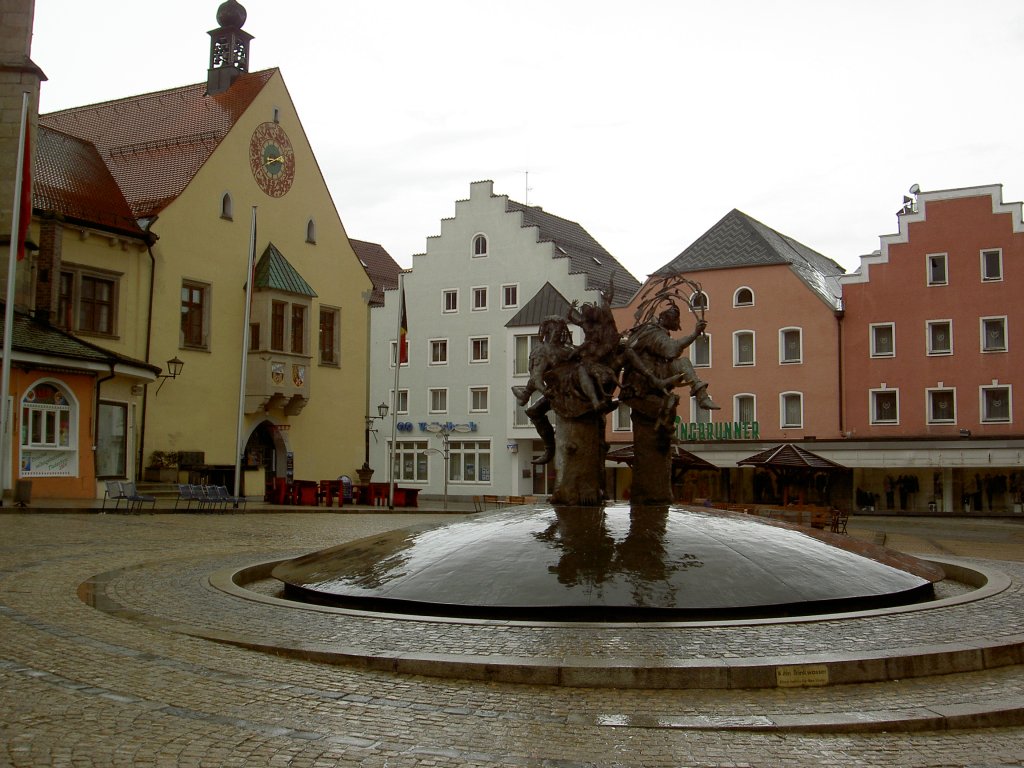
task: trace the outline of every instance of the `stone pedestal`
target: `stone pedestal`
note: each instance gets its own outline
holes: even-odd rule
[[[559,421],[556,440],[556,459],[558,470],[558,481],[551,500],[553,504],[576,506],[598,506],[605,500],[604,478],[605,474],[604,467],[607,445],[604,439],[605,420],[603,415],[589,413],[575,419],[563,418]]]

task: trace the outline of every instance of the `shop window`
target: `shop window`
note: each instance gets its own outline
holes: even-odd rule
[[[428,458],[428,441],[396,441],[394,449],[394,479],[399,482],[429,483]]]
[[[899,423],[898,390],[886,388],[888,389],[872,390],[870,394],[870,420],[872,424],[883,425],[893,425]]]
[[[952,342],[951,333],[952,321],[948,320],[941,320],[927,322],[927,355],[947,355],[952,354]]]
[[[77,429],[78,413],[77,402],[62,385],[54,381],[44,381],[36,384],[24,394],[21,403],[20,446],[20,477],[69,477],[78,475]]]
[[[452,440],[449,443],[449,481],[453,483],[470,484],[486,484],[491,482],[491,446],[489,440],[472,441]]]

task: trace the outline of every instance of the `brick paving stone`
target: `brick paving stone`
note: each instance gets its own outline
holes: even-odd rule
[[[810,689],[655,691],[562,688],[412,677],[271,656],[182,634],[167,623],[229,627],[261,635],[317,633],[344,641],[346,629],[303,610],[284,627],[259,603],[243,606],[199,577],[217,563],[242,564],[284,556],[423,520],[424,515],[121,515],[0,515],[0,765],[195,766],[207,765],[512,766],[675,766],[878,765],[911,766],[1019,765],[1024,764],[1024,729],[1017,727],[912,733],[790,733],[668,727],[689,718],[888,710],[1021,694],[1018,668],[881,683]],[[116,572],[112,595],[139,614],[126,618],[93,609],[78,599],[78,585],[97,574]],[[899,619],[862,630],[858,641],[869,648],[918,622]],[[798,653],[818,636],[808,624],[790,636],[775,628],[766,634]],[[498,642],[520,643],[532,653],[559,641],[550,631],[530,632],[524,641],[503,630]],[[945,538],[959,544],[958,556],[987,557],[987,543]],[[749,655],[750,649],[730,638],[724,648],[704,653]],[[703,642],[729,639],[719,627],[697,632]],[[651,631],[639,631],[617,649],[656,639]],[[429,641],[448,640],[450,625],[426,633]],[[597,633],[586,633],[594,651],[602,649]],[[388,621],[375,630],[386,637]],[[978,623],[989,632],[995,621]]]

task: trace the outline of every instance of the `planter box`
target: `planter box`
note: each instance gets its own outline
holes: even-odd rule
[[[149,467],[144,469],[144,478],[147,482],[170,483],[176,483],[178,479],[178,469],[173,467],[169,468],[155,467]]]

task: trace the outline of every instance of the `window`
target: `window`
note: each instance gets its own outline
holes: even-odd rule
[[[781,394],[780,399],[781,425],[782,429],[800,428],[803,426],[802,417],[802,394],[791,392]]]
[[[260,331],[260,323],[250,323],[249,334],[249,351],[259,351],[261,338]]]
[[[448,313],[454,313],[458,311],[458,293],[457,289],[443,290],[443,312]]]
[[[513,375],[518,376],[524,376],[529,374],[529,355],[535,346],[539,341],[539,336],[517,335],[514,340],[514,350]]]
[[[317,242],[315,221],[312,218],[307,221],[306,230],[306,243],[313,244]]]
[[[780,363],[785,364],[802,363],[802,337],[801,330],[797,328],[780,329]]]
[[[994,385],[981,388],[981,402],[982,408],[981,421],[986,423],[999,422],[1005,423],[1011,421],[1011,394],[1010,387]]]
[[[754,364],[754,333],[751,331],[739,331],[734,333],[734,366],[748,366]]]
[[[477,441],[473,440],[450,440],[449,445],[449,481],[456,483],[491,483],[491,452],[490,441],[486,440]]]
[[[752,290],[746,287],[740,287],[734,294],[734,307],[752,306],[754,303],[754,298]]]
[[[927,256],[927,284],[931,286],[946,285],[948,281],[947,272],[947,254],[932,254]]]
[[[691,308],[698,311],[703,310],[707,310],[709,305],[709,300],[707,294],[702,291],[693,293],[690,298],[690,304]]]
[[[271,349],[277,351],[284,351],[285,323],[286,303],[276,301],[272,303],[271,314]]]
[[[513,399],[512,401],[514,405],[513,422],[513,427],[521,428],[526,427],[531,427],[532,425],[526,413],[526,408],[518,404],[518,402]]]
[[[186,281],[182,283],[181,296],[181,325],[180,342],[184,347],[208,348],[208,337],[210,304],[209,299],[210,287],[207,285]]]
[[[470,363],[482,363],[489,362],[489,337],[475,337],[469,339],[470,345]]]
[[[895,357],[894,332],[894,324],[890,323],[874,324],[870,326],[870,353],[871,357]]]
[[[444,413],[448,411],[447,400],[448,390],[445,388],[433,388],[429,390],[429,409],[431,413]]]
[[[305,322],[306,310],[305,306],[293,304],[291,310],[291,352],[295,354],[303,354],[305,350]]]
[[[1005,352],[1007,348],[1006,317],[990,317],[981,319],[982,347],[982,352]]]
[[[484,257],[488,256],[488,241],[486,236],[482,234],[477,234],[473,239],[472,252],[473,258]]]
[[[513,308],[518,306],[518,285],[512,284],[502,285],[502,308]]]
[[[711,339],[710,335],[705,333],[697,337],[690,348],[691,363],[696,367],[711,367]]]
[[[941,320],[927,322],[927,355],[947,355],[952,354],[951,320]]]
[[[475,311],[486,310],[488,307],[488,291],[487,287],[474,287],[472,290],[472,310]]]
[[[469,410],[472,412],[487,412],[489,409],[489,388],[485,386],[480,387],[471,387],[469,391],[470,397]]]
[[[950,424],[956,422],[955,398],[955,389],[929,389],[927,393],[927,421],[931,424]]]
[[[409,410],[408,402],[409,398],[409,393],[407,389],[399,389],[398,394],[397,402],[394,406],[396,410],[395,412],[399,414],[407,414]]]
[[[754,394],[739,394],[734,397],[734,419],[736,422],[749,424],[756,421],[755,398]]]
[[[981,271],[982,281],[987,282],[1000,281],[1003,279],[1002,268],[1002,252],[997,248],[992,250],[985,250],[981,252]]]
[[[321,365],[340,365],[340,360],[338,341],[340,337],[339,331],[340,311],[333,308],[320,307],[319,316],[319,361]]]
[[[876,425],[899,424],[898,403],[898,389],[881,389],[870,391],[870,422]]]
[[[448,362],[448,343],[446,339],[434,339],[430,341],[430,365],[446,365]]]
[[[428,471],[428,441],[396,441],[394,449],[394,471],[393,476],[396,481],[403,482],[428,482],[429,478]]]
[[[55,382],[45,381],[36,384],[26,392],[21,401],[20,450],[20,477],[45,476],[74,476],[78,475],[77,432],[77,403],[61,385]]]
[[[98,478],[126,478],[127,456],[127,404],[102,401],[98,404],[97,416],[96,445],[95,457],[96,465],[96,474]]]
[[[690,421],[699,424],[710,424],[712,421],[712,411],[700,407],[695,397],[690,397]]]
[[[629,406],[620,402],[615,412],[613,422],[613,431],[631,431],[631,410]]]
[[[74,270],[65,270],[60,273],[58,285],[58,307],[56,325],[69,330],[111,336],[116,334],[116,313],[119,283],[118,276],[110,274],[100,274]]]
[[[224,193],[221,202],[221,209],[220,218],[227,220],[233,220],[233,202],[229,193]]]

